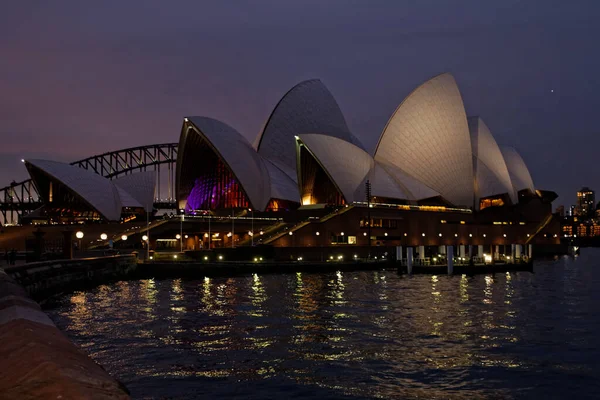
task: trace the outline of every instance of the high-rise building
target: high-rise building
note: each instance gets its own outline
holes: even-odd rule
[[[577,214],[583,216],[589,216],[595,212],[595,192],[588,187],[584,187],[579,191],[577,193]]]

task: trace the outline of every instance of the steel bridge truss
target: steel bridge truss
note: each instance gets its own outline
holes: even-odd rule
[[[110,179],[140,171],[155,170],[156,174],[155,208],[161,208],[172,209],[176,208],[175,201],[175,173],[178,143],[166,143],[149,145],[109,152],[73,162],[70,164],[94,172]],[[43,205],[32,179],[19,182],[13,182],[8,186],[0,189],[0,224],[18,224],[21,216],[39,208]],[[161,195],[161,187],[166,195],[165,199]]]

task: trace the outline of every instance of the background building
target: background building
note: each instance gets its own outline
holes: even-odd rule
[[[583,217],[593,217],[595,213],[596,208],[595,195],[594,191],[587,187],[584,187],[577,192],[577,199],[576,214]]]

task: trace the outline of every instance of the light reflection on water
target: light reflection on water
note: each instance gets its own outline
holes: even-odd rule
[[[62,297],[48,312],[60,328],[109,371],[122,380],[137,398],[169,397],[180,398],[243,396],[250,399],[291,397],[340,398],[506,398],[556,397],[592,398],[599,390],[600,352],[596,344],[600,333],[600,269],[595,268],[600,251],[589,251],[577,260],[564,258],[536,265],[535,273],[509,273],[475,276],[399,276],[392,271],[326,273],[322,274],[252,275],[234,278],[206,278],[198,281],[170,280],[146,280],[116,283]]]

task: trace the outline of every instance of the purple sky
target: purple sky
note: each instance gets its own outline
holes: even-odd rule
[[[354,133],[371,148],[394,109],[413,88],[432,76],[449,70],[458,82],[469,115],[481,115],[500,144],[514,144],[527,162],[537,187],[556,191],[561,196],[554,205],[574,203],[574,192],[584,184],[600,191],[597,155],[600,145],[596,116],[600,111],[599,84],[600,1],[559,1],[547,0],[513,1],[450,0],[420,1],[289,0],[235,1],[93,1],[5,1],[0,8],[0,186],[28,177],[19,159],[39,157],[69,162],[106,151],[145,144],[178,141],[183,115],[205,115],[220,119],[236,128],[252,141],[280,97],[299,80],[321,78],[337,99]]]

